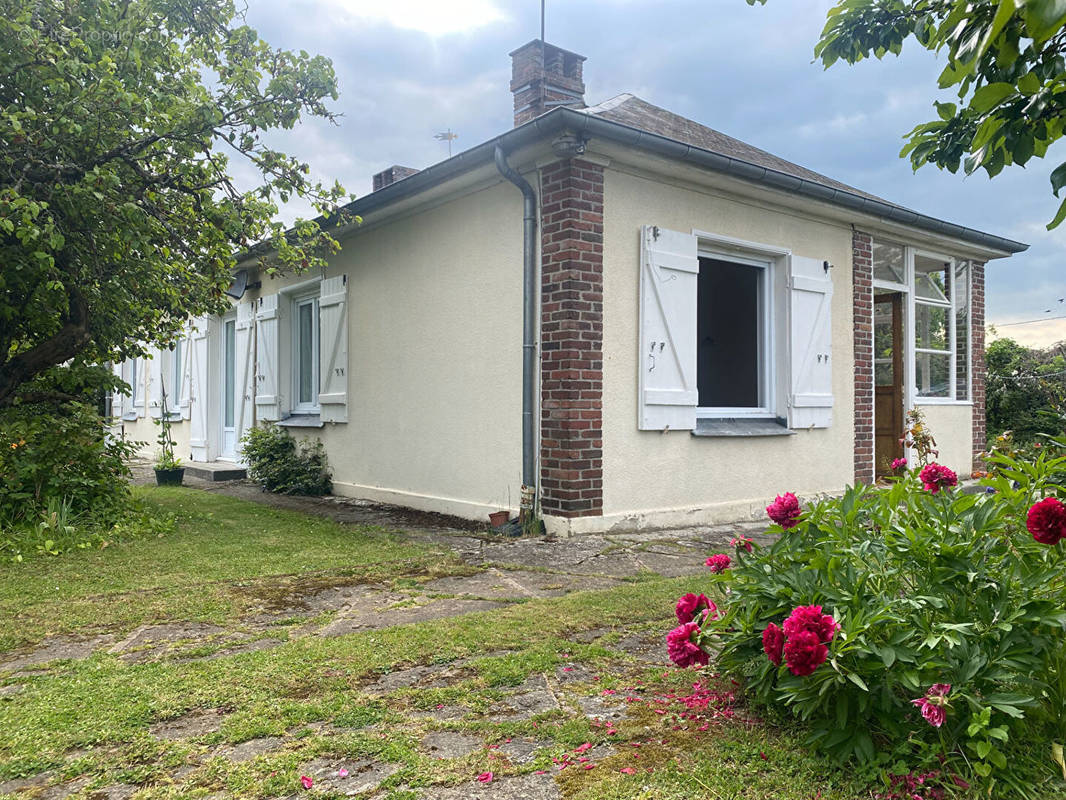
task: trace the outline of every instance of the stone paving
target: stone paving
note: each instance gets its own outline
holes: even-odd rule
[[[701,574],[706,554],[727,548],[729,539],[741,532],[760,541],[766,526],[752,523],[675,530],[619,532],[554,541],[547,538],[502,539],[484,531],[463,529],[445,518],[409,518],[406,511],[341,499],[281,498],[262,495],[244,482],[204,484],[205,489],[294,508],[349,523],[370,523],[407,530],[410,536],[453,551],[474,574],[437,578],[409,588],[353,582],[293,592],[279,607],[265,606],[228,627],[184,622],[144,625],[123,635],[54,638],[24,652],[0,654],[1,701],[18,702],[19,676],[38,676],[62,667],[65,660],[82,659],[103,650],[128,662],[216,658],[238,652],[275,647],[283,642],[274,632],[284,621],[287,638],[328,637],[493,609],[518,600],[554,597],[577,591],[607,589],[635,576]],[[620,699],[588,691],[594,676],[588,666],[576,662],[549,673],[534,673],[480,713],[493,722],[523,721],[548,712],[584,715],[601,722],[623,715]],[[301,767],[317,788],[349,796],[385,798],[377,788],[401,767],[372,759],[317,758]],[[528,774],[412,792],[426,800],[550,800],[561,796],[552,774]],[[420,740],[419,749],[431,758],[460,760],[484,750],[487,743],[476,735],[446,730],[449,723],[471,717],[466,705],[442,705],[435,710],[410,712],[411,722],[427,731]],[[64,782],[56,771],[0,783],[0,795],[39,799],[120,800],[132,797],[142,787],[117,784],[88,791],[86,777]],[[413,688],[447,687],[467,679],[471,673],[461,660],[450,664],[422,666],[391,672],[360,688],[370,698]],[[600,641],[638,665],[666,664],[661,632],[618,637],[604,628],[575,635],[575,641]],[[151,725],[150,735],[165,741],[198,742],[220,730],[226,717],[223,709],[205,709]],[[294,739],[290,735],[263,737],[210,749],[206,756],[243,764],[292,746]],[[528,764],[542,754],[551,742],[518,738],[501,745],[494,755],[512,764]],[[194,779],[205,768],[203,756],[172,773],[175,784]],[[326,726],[323,735],[335,733]]]

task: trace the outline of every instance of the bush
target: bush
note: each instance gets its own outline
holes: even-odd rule
[[[242,452],[250,477],[268,491],[282,494],[315,496],[329,494],[332,488],[330,471],[321,441],[299,443],[282,429],[270,424],[263,427],[249,429],[241,440]]]
[[[1063,497],[1066,458],[1045,451],[1031,463],[993,454],[986,493],[970,494],[953,489],[954,475],[929,466],[904,473],[885,488],[856,487],[798,513],[789,494],[768,507],[780,538],[766,549],[738,539],[729,567],[708,578],[725,589],[723,607],[705,612],[698,609],[710,602],[690,595],[678,602],[681,627],[671,634],[670,654],[684,666],[717,651],[717,667],[746,682],[748,694],[758,703],[809,722],[810,743],[843,760],[853,757],[873,769],[905,776],[914,767],[934,768],[1003,794],[1005,784],[1024,795],[1034,788],[1021,762],[1006,758],[1039,742],[1039,760],[1050,764],[1049,748],[1066,737],[1066,610],[1063,606],[1066,573],[1066,508],[1048,497]],[[1029,508],[1043,499],[1044,516],[1029,522],[1040,541],[1026,531]]]
[[[37,524],[49,510],[63,509],[63,516],[104,525],[112,523],[121,516],[129,501],[129,471],[126,462],[136,450],[136,444],[117,440],[109,434],[104,420],[92,406],[74,402],[59,407],[41,404],[23,404],[0,410],[0,484],[4,487],[0,496],[0,529],[24,523]]]

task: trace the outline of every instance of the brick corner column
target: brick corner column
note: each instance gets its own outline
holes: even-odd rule
[[[603,515],[602,403],[603,379],[603,167],[577,159],[570,159],[551,164],[542,170],[541,225],[542,274],[541,318],[541,504],[544,514],[570,518]]]
[[[983,464],[983,455],[987,448],[986,415],[986,395],[985,328],[985,265],[981,263],[971,263],[971,319],[972,341],[971,365],[972,373],[972,437],[974,469],[980,469]]]
[[[872,483],[874,479],[874,385],[873,362],[873,296],[872,235],[854,230],[852,246],[853,327],[854,357],[854,483]]]

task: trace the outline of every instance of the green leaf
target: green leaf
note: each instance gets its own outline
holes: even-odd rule
[[[869,689],[867,685],[860,676],[853,672],[847,674],[848,679],[857,686],[865,692],[869,692]]]
[[[957,114],[957,106],[953,103],[944,103],[936,102],[935,104],[938,114],[943,121],[949,121]]]
[[[1002,82],[997,82],[983,86],[975,91],[970,103],[970,108],[979,113],[986,113],[1000,104],[1007,98],[1016,93],[1013,84]]]
[[[1027,32],[1036,44],[1041,44],[1055,34],[1066,21],[1066,0],[1025,0],[1024,20]]]
[[[1041,79],[1034,72],[1030,72],[1018,79],[1017,84],[1018,90],[1023,94],[1027,96],[1035,95],[1040,89],[1042,84]]]
[[[987,740],[981,740],[976,743],[975,750],[979,758],[983,760],[987,758],[992,748],[991,742]]]

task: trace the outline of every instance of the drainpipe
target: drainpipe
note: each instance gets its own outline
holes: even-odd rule
[[[503,149],[497,144],[494,151],[495,163],[499,172],[522,192],[524,200],[523,255],[523,401],[522,481],[524,485],[523,498],[531,497],[531,506],[522,511],[531,511],[535,509],[535,493],[533,488],[537,486],[534,429],[536,344],[536,277],[535,256],[536,196],[530,184],[508,164]]]

